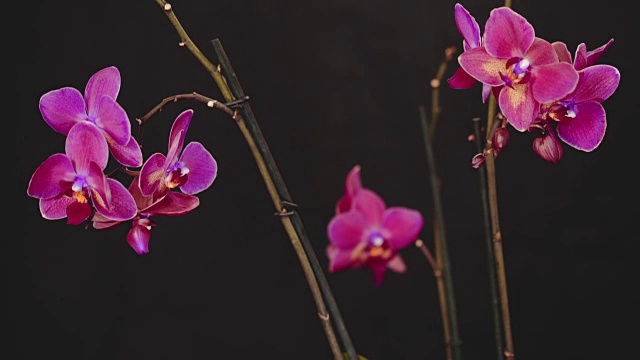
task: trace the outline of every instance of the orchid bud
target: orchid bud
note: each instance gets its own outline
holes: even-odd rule
[[[498,152],[501,152],[507,145],[509,140],[510,134],[507,129],[508,128],[501,127],[497,129],[496,130],[493,135],[492,140],[493,149]]]
[[[563,154],[563,149],[559,141],[553,136],[549,133],[547,133],[535,139],[533,143],[533,148],[536,153],[542,158],[546,160],[555,164],[559,161]]]
[[[482,153],[478,153],[472,158],[472,162],[471,163],[473,168],[479,168],[484,164],[485,160],[486,159],[484,154]]]

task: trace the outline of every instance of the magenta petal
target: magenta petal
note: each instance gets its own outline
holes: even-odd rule
[[[557,126],[558,137],[570,146],[582,151],[589,152],[597,148],[603,139],[606,129],[606,114],[604,109],[600,103],[595,101],[578,104],[574,107],[577,116],[568,122],[560,122]]]
[[[134,199],[127,189],[118,181],[108,177],[107,182],[111,199],[108,206],[99,205],[94,203],[96,210],[106,217],[112,220],[121,221],[132,219],[137,214],[137,208]]]
[[[419,233],[422,229],[423,223],[423,217],[418,211],[401,207],[391,207],[385,211],[382,222],[381,231],[382,236],[396,249],[400,249],[407,246],[417,239]]]
[[[55,220],[65,218],[67,215],[66,210],[69,205],[73,203],[77,202],[77,200],[71,197],[61,194],[53,198],[45,199],[40,199],[39,206],[42,217],[49,220]]]
[[[398,273],[402,273],[406,272],[407,268],[406,264],[402,258],[399,254],[397,254],[391,258],[387,264],[387,267],[393,271]]]
[[[500,58],[523,57],[525,53],[534,41],[535,34],[533,26],[523,17],[508,7],[501,7],[492,10],[485,26],[483,45],[488,53],[495,57]]]
[[[75,171],[69,157],[63,154],[53,154],[38,167],[32,176],[28,185],[27,192],[29,196],[41,199],[46,199],[55,197],[63,191],[65,186],[64,182],[72,182],[75,178]]]
[[[182,150],[184,131],[179,131],[177,135],[171,138],[175,140],[169,143],[169,148],[163,168],[163,171],[169,172],[169,168],[175,164],[179,157],[181,150]]]
[[[131,124],[125,110],[112,98],[108,96],[103,96],[98,104],[98,107],[96,111],[95,123],[120,145],[126,145],[131,136]]]
[[[612,37],[606,44],[605,44],[591,51],[587,51],[587,65],[590,66],[595,64],[609,47],[613,44],[614,40]]]
[[[505,86],[501,91],[498,100],[500,109],[511,125],[517,130],[521,132],[528,130],[531,123],[537,114],[539,103],[538,105],[532,96],[530,86],[517,84],[512,88]]]
[[[579,70],[583,69],[588,66],[587,64],[588,60],[587,55],[586,44],[584,43],[580,43],[577,48],[574,60],[574,69]]]
[[[73,125],[81,121],[85,121],[87,118],[85,107],[85,103],[81,93],[76,89],[69,87],[51,91],[43,95],[40,99],[39,105],[40,111],[46,123],[50,125],[54,130],[64,135],[68,134]]]
[[[193,116],[193,110],[189,109],[179,114],[176,118],[173,124],[170,132],[169,143],[169,153],[166,155],[172,164],[174,161],[173,157],[168,154],[171,153],[171,149],[175,147],[177,155],[182,151],[185,136]]]
[[[345,184],[345,194],[352,196],[356,194],[362,187],[361,179],[360,175],[361,171],[361,167],[359,165],[355,165],[349,172],[346,179]]]
[[[603,65],[602,64],[588,67],[579,72],[580,78],[573,97],[573,101],[577,103],[593,100],[601,102],[609,98],[615,91],[619,84],[620,78],[620,74],[617,68],[609,65]]]
[[[381,223],[386,206],[383,200],[374,192],[368,189],[362,189],[354,196],[352,208],[362,214],[369,227],[379,227]]]
[[[200,142],[191,142],[186,147],[181,155],[180,162],[189,169],[188,180],[179,188],[182,192],[193,195],[207,189],[213,182],[217,175],[217,163],[213,157],[204,147]]]
[[[376,286],[380,286],[383,284],[384,280],[384,276],[386,271],[386,267],[375,264],[377,265],[372,265],[368,267],[372,270],[372,272],[374,280],[374,285]]]
[[[148,245],[150,238],[150,229],[144,226],[138,225],[134,223],[134,224],[128,233],[126,237],[126,241],[135,252],[139,255],[147,254],[149,252]]]
[[[164,179],[165,175],[164,170],[164,166],[166,158],[163,154],[155,153],[149,157],[142,167],[139,176],[139,185],[143,196],[149,196],[157,190],[160,184]]]
[[[160,200],[149,207],[140,211],[142,213],[150,215],[168,215],[173,216],[186,214],[199,206],[199,198],[194,196],[175,192],[171,192]]]
[[[460,66],[471,76],[483,83],[492,86],[504,85],[504,81],[500,78],[500,73],[505,70],[506,60],[504,59],[497,59],[488,54],[483,47],[479,47],[463,52],[458,58]]]
[[[539,66],[532,69],[532,76],[535,80],[532,85],[533,96],[538,102],[543,103],[561,99],[573,91],[576,87],[579,77],[577,72],[572,65],[562,62]]]
[[[351,256],[351,250],[342,250],[339,248],[330,244],[327,248],[326,252],[329,259],[329,271],[334,272],[341,271],[353,267],[357,267],[358,264],[354,262]]]
[[[88,219],[92,212],[91,206],[87,203],[76,202],[71,203],[66,209],[67,220],[67,224],[72,225],[78,225]]]
[[[469,75],[463,68],[459,67],[454,74],[454,75],[450,77],[447,81],[451,88],[456,89],[468,89],[472,87],[476,83],[476,79]]]
[[[113,100],[117,99],[121,83],[121,79],[119,71],[116,67],[110,66],[95,73],[89,80],[85,88],[85,99],[87,106],[87,113],[90,117],[96,119],[99,115],[99,103],[104,95],[108,96]]]
[[[532,66],[532,70],[539,66],[557,63],[559,62],[557,53],[553,46],[547,41],[536,37],[525,55],[526,59],[529,61]],[[569,62],[565,64],[571,65]]]
[[[474,17],[460,4],[456,2],[455,7],[455,20],[457,27],[463,38],[470,48],[474,48],[479,46],[481,40],[480,29],[478,24]]]
[[[336,216],[331,220],[327,228],[328,236],[330,242],[341,249],[351,249],[357,245],[364,237],[367,226],[365,219],[359,212],[348,212]]]
[[[559,61],[569,63],[571,64],[572,62],[571,54],[567,47],[566,43],[559,41],[558,41],[551,43],[551,44],[554,50],[555,51]]]
[[[116,221],[108,218],[101,214],[97,212],[95,212],[91,220],[93,223],[93,228],[98,229],[98,230],[110,228],[122,223],[122,221]]]
[[[126,145],[119,145],[113,140],[108,137],[107,138],[111,152],[113,156],[118,162],[124,166],[137,168],[141,166],[143,161],[143,156],[139,145],[135,138],[132,135]]]
[[[79,122],[70,131],[65,144],[65,151],[74,164],[77,174],[86,175],[89,170],[89,164],[92,162],[96,163],[102,171],[106,167],[109,157],[109,149],[106,141],[101,131],[94,124],[87,122]]]
[[[97,164],[91,161],[88,173],[85,179],[86,179],[88,186],[91,191],[91,195],[93,203],[97,210],[104,213],[104,211],[100,211],[100,209],[109,207],[111,202],[111,193],[107,182],[107,178]]]

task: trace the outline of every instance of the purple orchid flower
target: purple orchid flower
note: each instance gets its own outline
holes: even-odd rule
[[[541,154],[549,154],[549,150],[539,149],[544,144],[550,144],[550,141],[554,141],[553,148],[561,147],[558,139],[581,151],[590,152],[597,148],[603,139],[606,131],[606,113],[601,103],[612,95],[618,87],[620,79],[620,74],[617,68],[609,65],[595,63],[613,42],[613,38],[609,42],[593,51],[587,51],[584,42],[578,46],[573,64],[574,68],[578,70],[579,80],[574,91],[560,99],[543,104],[539,115],[533,126],[542,130],[544,134],[549,133],[551,137],[534,143],[534,150],[544,159],[556,163],[562,155],[562,151],[554,151],[555,157],[544,156]],[[564,43],[557,42],[553,45],[562,61],[571,64],[571,56]],[[551,124],[556,123],[557,138]]]
[[[569,64],[560,61],[553,47],[549,42],[535,36],[534,28],[526,19],[508,7],[501,7],[492,10],[486,23],[482,46],[468,49],[459,56],[459,64],[467,73],[481,82],[495,88],[501,87],[498,97],[498,103],[502,112],[514,128],[521,132],[527,131],[538,114],[540,104],[562,98],[575,89],[578,81],[577,71]]]
[[[65,87],[47,92],[40,99],[39,107],[44,120],[56,131],[64,135],[68,135],[72,127],[78,123],[91,123],[101,130],[115,159],[124,166],[137,167],[142,165],[142,155],[140,147],[134,137],[131,136],[131,124],[125,111],[116,101],[120,88],[121,80],[119,70],[115,67],[111,66],[96,72],[89,80],[86,86],[84,96],[77,89],[70,87]]]
[[[352,169],[348,174],[345,183],[344,196],[336,203],[336,214],[338,214],[349,211],[352,206],[352,200],[355,195],[362,187],[360,175],[361,166],[357,165],[352,168]]]
[[[455,6],[455,17],[456,25],[460,33],[463,37],[463,49],[464,51],[481,46],[482,39],[481,38],[480,27],[475,19],[461,4],[457,3]],[[456,89],[469,89],[475,84],[477,80],[466,72],[462,67],[458,67],[458,68],[452,77],[450,77],[447,81],[451,88]],[[491,86],[483,83],[482,94],[482,98],[483,104],[487,100],[491,91]]]
[[[136,216],[133,217],[132,226],[127,235],[126,240],[129,245],[137,254],[142,255],[149,252],[149,242],[151,234],[151,228],[157,224],[150,219],[153,216],[176,216],[186,214],[199,206],[199,199],[195,196],[174,192],[171,195],[167,194],[155,200],[153,196],[143,196],[138,185],[140,183],[137,175],[131,183],[128,189],[134,200],[137,208]],[[94,229],[104,229],[114,227],[124,221],[113,220],[97,212],[92,219]]]
[[[112,219],[121,220],[127,220],[133,218],[136,212],[135,201],[123,185],[115,179],[106,178],[103,172],[108,162],[109,150],[102,134],[97,127],[87,122],[80,122],[69,130],[65,146],[65,154],[59,153],[52,155],[41,164],[33,174],[28,186],[27,194],[32,197],[40,199],[39,205],[42,216],[50,220],[66,218],[68,224],[76,225],[81,223],[91,215],[93,205],[97,212]]]
[[[330,264],[329,271],[334,272],[350,268],[357,268],[366,267],[372,270],[376,286],[381,285],[387,268],[399,273],[406,272],[406,265],[399,255],[398,251],[413,242],[417,237],[423,226],[423,218],[418,211],[402,207],[393,207],[387,208],[383,200],[374,192],[365,188],[361,188],[351,197],[352,205],[349,211],[338,213],[330,222],[327,229],[331,244],[327,248]]]
[[[213,182],[217,175],[217,162],[200,142],[191,142],[183,149],[185,135],[193,115],[193,110],[189,109],[184,111],[177,116],[171,129],[167,156],[157,152],[150,156],[141,168],[139,180],[139,185],[143,196],[149,196],[153,194],[157,197],[162,196],[168,191],[177,187],[185,194],[193,195],[207,189]]]

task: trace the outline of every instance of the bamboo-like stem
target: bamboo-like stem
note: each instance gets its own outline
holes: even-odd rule
[[[486,170],[482,166],[478,169],[479,173],[480,192],[483,211],[483,216],[485,232],[485,239],[487,254],[489,288],[491,299],[491,309],[493,316],[494,324],[493,322],[497,354],[497,359],[499,360],[503,358],[502,330],[500,309],[499,306],[500,304],[496,282],[496,274],[494,262],[494,257],[493,242],[491,230],[490,209],[488,199],[487,189]],[[480,118],[473,118],[474,132],[474,142],[478,153],[482,153],[484,147],[483,139],[480,127]]]
[[[429,171],[434,204],[434,234],[436,234],[436,258],[444,279],[444,292],[446,300],[446,316],[442,319],[445,324],[443,328],[445,332],[450,331],[450,335],[445,333],[445,339],[451,339],[445,344],[447,348],[452,350],[453,357],[448,359],[460,360],[462,358],[461,351],[461,343],[458,333],[456,308],[452,277],[450,271],[445,224],[440,195],[439,186],[439,179],[436,171],[435,158],[432,146],[431,132],[429,130],[429,124],[424,107],[419,105],[419,113],[421,121]]]
[[[359,359],[349,337],[326,279],[295,210],[287,209],[287,205],[295,206],[290,197],[265,141],[248,104],[244,104],[240,106],[240,113],[234,112],[234,118],[250,148],[278,214],[297,254],[312,292],[320,318],[335,359],[343,359],[330,319],[337,323],[337,327],[348,356],[352,359]],[[240,99],[244,99],[245,95],[232,94],[233,89],[242,92],[233,72],[228,73],[226,80],[221,71],[222,64],[216,67],[204,55],[190,39],[175,15],[171,5],[163,0],[155,0],[163,9],[180,36],[182,40],[180,44],[188,48],[212,76],[226,100],[229,102]],[[224,53],[220,45],[216,50],[218,57]],[[226,60],[225,68],[231,69],[225,54],[221,60]],[[327,311],[325,300],[329,302]],[[234,84],[229,86],[227,81]]]
[[[490,93],[488,108],[486,143],[486,157],[485,164],[487,171],[487,182],[492,234],[494,253],[494,261],[499,293],[503,327],[504,343],[505,343],[503,355],[508,359],[515,359],[511,327],[505,267],[499,218],[495,165],[495,160],[492,147],[492,132],[496,110],[496,98]]]

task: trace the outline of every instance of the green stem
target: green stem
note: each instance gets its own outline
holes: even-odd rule
[[[323,272],[306,235],[296,211],[287,209],[286,205],[296,206],[292,202],[269,150],[248,103],[240,106],[242,116],[236,111],[233,116],[252,152],[269,193],[287,233],[298,256],[304,271],[318,309],[318,313],[335,359],[342,359],[343,357],[336,339],[330,319],[337,323],[339,332],[350,359],[359,359],[347,333]],[[221,72],[221,65],[217,67],[211,63],[190,39],[175,15],[171,5],[163,0],[156,0],[163,10],[181,37],[181,45],[186,46],[212,76],[221,91],[227,102],[247,98],[243,95],[234,96],[231,89],[242,92],[233,72],[224,71],[229,75],[226,80]],[[225,55],[220,45],[216,50],[218,55],[227,60],[224,66],[229,70],[231,67]],[[324,300],[329,302],[328,314]],[[227,80],[235,84],[227,86]]]
[[[480,192],[483,210],[483,216],[485,232],[485,239],[487,252],[489,288],[491,296],[491,309],[493,316],[496,347],[498,360],[503,359],[502,331],[498,292],[496,282],[496,275],[495,270],[493,244],[491,232],[490,211],[488,199],[487,189],[486,170],[482,165],[479,169]],[[483,140],[480,128],[480,118],[473,118],[474,132],[474,137],[477,153],[483,153]]]
[[[447,348],[451,348],[455,359],[458,360],[462,359],[461,350],[461,343],[458,332],[456,306],[447,246],[446,230],[439,188],[439,180],[436,170],[435,158],[432,146],[432,137],[429,128],[428,120],[423,105],[419,109],[428,164],[430,175],[430,181],[433,195],[435,219],[434,230],[437,235],[439,250],[435,253],[439,258],[440,265],[444,279],[445,287],[445,292],[447,303],[449,328],[451,332],[450,338],[451,342],[446,344]]]

